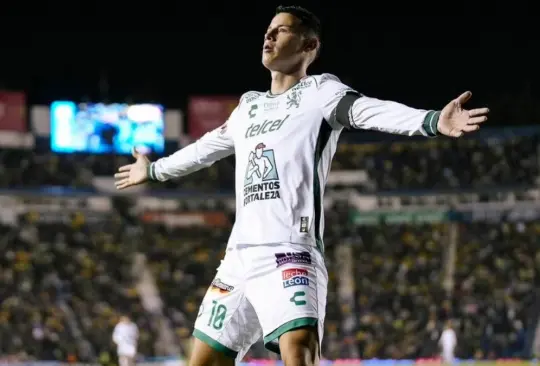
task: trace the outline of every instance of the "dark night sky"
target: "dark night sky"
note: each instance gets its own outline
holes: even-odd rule
[[[111,0],[108,8],[101,8],[98,2],[84,8],[69,8],[72,15],[47,18],[43,14],[59,14],[59,8],[36,9],[34,18],[19,17],[19,24],[34,24],[24,31],[13,32],[13,38],[5,36],[1,47],[0,87],[27,90],[32,103],[46,103],[59,98],[79,99],[85,96],[99,100],[99,77],[106,74],[109,82],[109,100],[121,101],[129,97],[139,100],[159,101],[170,107],[185,107],[188,94],[240,94],[248,90],[267,90],[270,78],[260,63],[260,53],[264,32],[279,2],[252,2],[235,5],[220,2],[210,7],[202,2],[186,5],[179,2],[154,1],[117,8]],[[506,109],[506,104],[500,101],[503,95],[514,99],[513,108],[529,110],[540,99],[539,76],[540,57],[536,54],[540,44],[540,20],[526,16],[528,8],[509,8],[507,3],[470,3],[466,8],[462,3],[424,2],[313,2],[299,2],[318,14],[323,23],[323,48],[321,57],[312,69],[312,73],[331,72],[364,94],[385,99],[392,99],[423,108],[438,108],[462,91],[469,89],[474,93],[474,105],[487,104],[493,109]],[[508,112],[503,116],[515,119],[515,113]],[[532,111],[524,116],[540,116]],[[95,16],[97,11],[109,16]],[[529,123],[533,121],[521,121],[517,124]]]

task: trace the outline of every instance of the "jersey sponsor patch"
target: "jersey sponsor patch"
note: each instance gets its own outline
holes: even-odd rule
[[[297,91],[301,90],[306,89],[312,86],[315,79],[311,77],[307,77],[294,86],[293,87],[291,91]]]
[[[258,106],[257,104],[253,104],[250,108],[248,112],[249,118],[253,118],[256,117],[257,112],[258,108]]]
[[[227,131],[227,123],[224,123],[219,129],[219,134],[222,135],[226,133]]]
[[[263,94],[264,93],[256,92],[246,92],[243,97],[243,101],[246,103],[250,103],[256,100],[262,96]]]
[[[234,287],[226,284],[222,282],[219,278],[217,278],[213,280],[211,284],[210,291],[215,292],[217,292],[221,294],[231,293],[234,289]]]
[[[282,275],[283,287],[286,288],[294,286],[309,286],[308,270],[297,268],[292,268],[288,269],[282,271]]]
[[[257,201],[277,199],[281,198],[280,195],[280,183],[276,165],[274,150],[268,149],[266,145],[261,142],[255,146],[254,150],[249,153],[248,160],[248,164],[244,180],[244,206],[250,203]]]
[[[274,132],[280,130],[290,116],[288,113],[285,117],[278,119],[266,119],[260,123],[254,123],[249,126],[248,127],[245,134],[245,138],[247,139]],[[255,117],[255,114],[258,108],[255,104],[249,111],[250,118]]]
[[[307,233],[308,231],[308,229],[309,217],[301,217],[300,230],[301,233]]]
[[[301,264],[308,265],[312,263],[310,253],[308,252],[290,252],[286,253],[275,253],[277,267],[287,264]]]

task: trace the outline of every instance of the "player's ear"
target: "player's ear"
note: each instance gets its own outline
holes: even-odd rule
[[[317,49],[319,43],[317,39],[318,38],[314,38],[310,37],[309,38],[305,38],[304,43],[304,50],[305,52],[309,52],[313,51]]]

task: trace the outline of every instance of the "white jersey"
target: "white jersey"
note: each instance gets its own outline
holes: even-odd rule
[[[450,328],[447,328],[442,332],[441,337],[439,341],[441,347],[443,348],[443,353],[446,349],[448,351],[452,350],[456,347],[457,343],[457,339],[456,334],[454,330]]]
[[[137,346],[138,338],[139,334],[137,325],[132,322],[127,323],[125,322],[119,322],[115,327],[113,333],[113,341],[117,346],[118,354],[133,357],[136,355]]]
[[[336,106],[346,94],[360,94],[340,82],[334,75],[324,74],[304,78],[286,92],[276,95],[266,92],[247,92],[241,98],[239,104],[223,126],[204,135],[201,139],[172,155],[152,163],[150,170],[151,178],[162,181],[182,176],[211,165],[216,161],[234,153],[236,157],[236,219],[229,241],[229,246],[286,243],[310,245],[323,249],[323,195],[331,164],[343,125],[336,120]],[[413,109],[401,104],[360,96],[349,110],[350,127],[378,130],[392,133],[434,135],[433,129],[436,122],[436,112]]]

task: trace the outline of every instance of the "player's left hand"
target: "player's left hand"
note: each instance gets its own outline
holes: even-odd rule
[[[445,106],[440,115],[437,128],[441,134],[452,137],[461,137],[463,134],[473,132],[480,128],[480,124],[486,121],[489,110],[488,108],[481,108],[469,110],[463,109],[462,105],[470,99],[472,94],[469,90],[455,99]]]

